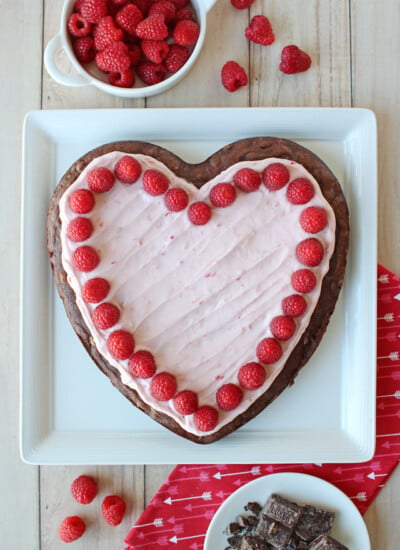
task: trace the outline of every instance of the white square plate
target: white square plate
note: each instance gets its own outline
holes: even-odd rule
[[[38,111],[27,114],[24,127],[21,312],[21,455],[26,462],[38,464],[62,464],[225,463],[229,463],[361,462],[372,458],[375,442],[376,307],[377,232],[376,123],[372,111],[355,109],[293,108],[237,108],[233,109],[147,109]],[[352,230],[349,263],[344,287],[327,332],[317,351],[291,387],[256,418],[225,439],[208,446],[199,446],[170,433],[131,405],[93,364],[70,326],[52,280],[46,249],[46,217],[49,200],[55,186],[65,171],[79,156],[104,143],[130,139],[150,141],[166,147],[190,162],[199,162],[227,143],[250,136],[276,136],[292,139],[309,148],[326,162],[342,184],[350,210]]]

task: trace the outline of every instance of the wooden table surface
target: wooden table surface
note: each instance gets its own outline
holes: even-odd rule
[[[0,95],[2,109],[1,160],[3,198],[0,202],[2,273],[0,279],[1,290],[0,375],[2,394],[0,401],[0,541],[0,547],[6,550],[63,549],[63,543],[57,541],[57,527],[62,518],[72,512],[67,489],[75,476],[84,472],[96,475],[107,488],[129,495],[127,520],[117,528],[99,527],[93,518],[86,535],[75,543],[74,549],[123,549],[123,537],[173,466],[32,466],[21,462],[18,448],[19,352],[19,254],[21,182],[21,133],[23,118],[27,111],[39,109],[179,107],[267,106],[272,107],[292,106],[361,107],[373,109],[377,115],[379,139],[379,262],[400,275],[400,188],[398,176],[400,169],[400,1],[393,0],[255,0],[250,10],[239,11],[232,8],[228,0],[219,0],[209,13],[206,44],[190,76],[170,91],[146,100],[118,99],[89,87],[69,88],[59,85],[50,78],[43,66],[43,50],[49,39],[58,32],[62,0],[3,0],[0,4],[3,72]],[[397,550],[400,546],[400,468],[395,472],[365,516],[374,550]],[[312,54],[313,66],[307,73],[291,76],[282,75],[278,69],[280,47],[293,42]],[[276,43],[267,48],[248,43],[242,34],[250,16],[260,13],[269,16],[277,38]],[[220,68],[227,59],[235,59],[248,70],[250,84],[232,95],[222,88],[219,77]]]

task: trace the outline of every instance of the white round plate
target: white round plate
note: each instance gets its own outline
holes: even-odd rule
[[[208,529],[203,550],[209,550],[222,549],[228,546],[225,530],[228,525],[235,520],[238,515],[245,512],[244,507],[248,502],[255,501],[263,506],[271,493],[277,493],[300,504],[309,504],[323,507],[336,513],[336,517],[332,529],[331,535],[351,550],[371,550],[368,532],[362,517],[355,505],[345,494],[333,485],[319,478],[305,474],[293,473],[278,473],[261,477],[243,486],[232,494],[221,506],[213,517]]]

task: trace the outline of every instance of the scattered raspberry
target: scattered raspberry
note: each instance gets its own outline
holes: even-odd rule
[[[89,22],[95,24],[99,22],[102,17],[108,15],[107,0],[86,0],[82,3],[80,11],[83,17]]]
[[[255,0],[231,0],[231,5],[237,9],[245,9],[249,7],[253,2]]]
[[[177,384],[175,376],[167,372],[162,372],[155,375],[151,381],[150,386],[150,393],[156,400],[161,401],[167,401],[173,398],[176,392],[177,388]]]
[[[317,280],[313,272],[307,269],[301,269],[296,271],[292,275],[291,280],[291,284],[294,290],[302,294],[310,292],[315,288]]]
[[[270,21],[266,16],[262,15],[255,15],[251,20],[249,26],[245,30],[245,36],[251,41],[258,44],[266,46],[272,44],[275,39]]]
[[[250,168],[242,168],[235,173],[233,177],[233,181],[238,188],[247,193],[252,192],[258,189],[261,183],[261,177],[259,173],[254,170]]]
[[[210,220],[211,216],[211,209],[209,205],[201,201],[199,201],[191,204],[188,210],[188,217],[192,224],[197,225],[204,225]]]
[[[84,214],[89,213],[93,209],[95,202],[94,196],[89,190],[83,189],[79,189],[72,192],[69,197],[68,201],[70,207],[72,211],[78,214]]]
[[[114,175],[112,171],[105,167],[100,167],[92,169],[88,172],[87,179],[88,185],[93,192],[101,193],[109,191],[112,187],[114,185],[115,179]]]
[[[145,61],[137,64],[137,73],[139,77],[145,84],[150,85],[154,85],[164,80],[166,75],[166,69],[163,64],[156,64],[150,61]]]
[[[90,35],[92,31],[92,24],[82,17],[82,15],[78,13],[73,13],[69,18],[67,22],[67,28],[70,35],[74,37],[85,37]]]
[[[151,378],[156,371],[156,366],[155,361],[153,355],[149,351],[143,350],[139,350],[132,355],[129,360],[129,370],[132,375],[139,378]]]
[[[162,62],[167,55],[169,51],[169,46],[165,40],[150,40],[144,39],[141,44],[143,54],[152,62],[157,64]]]
[[[115,42],[122,41],[124,38],[124,34],[123,30],[115,26],[114,20],[112,16],[106,16],[101,19],[97,25],[94,34],[94,40],[95,46],[98,51],[101,51],[105,49]]]
[[[71,487],[71,494],[75,501],[81,504],[88,504],[93,501],[97,494],[97,485],[95,480],[91,476],[85,475],[81,475],[72,482]]]
[[[72,219],[69,223],[66,230],[67,235],[70,240],[74,242],[81,242],[87,240],[91,235],[93,231],[93,226],[91,222],[88,218],[80,217]]]
[[[96,64],[101,71],[106,72],[120,72],[128,70],[131,63],[127,45],[123,41],[114,42],[102,51],[96,54],[95,59]]]
[[[189,415],[194,413],[198,408],[198,398],[196,393],[190,390],[184,390],[177,394],[173,399],[174,406],[176,411],[180,414],[185,415]]]
[[[294,317],[295,318],[301,316],[306,310],[307,304],[303,296],[297,294],[293,294],[284,298],[282,302],[282,310],[284,314],[290,317]]]
[[[89,303],[98,303],[105,299],[110,289],[110,285],[107,280],[98,277],[88,280],[85,284],[82,290],[82,296],[85,301]]]
[[[111,526],[116,526],[120,524],[124,516],[126,510],[126,506],[125,502],[122,498],[117,495],[110,495],[105,497],[102,503],[101,509],[104,520]]]
[[[160,14],[164,16],[164,21],[167,23],[171,22],[174,18],[176,13],[176,6],[171,2],[167,0],[161,0],[151,5],[149,12],[149,16],[156,14]]]
[[[132,184],[136,182],[140,176],[142,169],[140,163],[134,158],[130,156],[126,155],[119,159],[114,168],[114,173],[117,179],[124,183],[128,184]]]
[[[72,542],[80,538],[84,533],[86,529],[86,526],[84,522],[80,517],[76,516],[70,516],[65,518],[61,524],[58,532],[58,536],[61,541],[68,543]]]
[[[285,47],[284,47],[281,53],[281,62],[279,68],[283,73],[288,74],[293,74],[302,72],[306,71],[310,68],[311,64],[311,60],[310,56],[295,45],[290,45]]]
[[[89,272],[96,268],[99,263],[100,259],[96,251],[92,247],[84,245],[77,248],[73,253],[72,258],[73,264],[77,270],[85,272]]]
[[[139,8],[134,4],[128,4],[123,7],[117,13],[115,18],[117,23],[125,32],[131,36],[136,36],[136,28],[139,22],[143,20],[143,15]]]
[[[285,165],[279,162],[277,163],[273,163],[269,165],[263,170],[262,177],[263,182],[267,189],[271,191],[276,191],[282,188],[289,182],[290,176],[289,171]]]
[[[163,15],[159,14],[154,14],[140,21],[136,28],[136,33],[139,38],[143,39],[162,40],[168,36],[168,29],[164,21]]]
[[[236,191],[234,186],[229,183],[219,183],[212,188],[209,195],[210,200],[213,205],[217,207],[226,207],[232,204],[236,197]]]
[[[178,9],[175,14],[175,21],[186,20],[190,20],[194,21],[195,20],[195,16],[191,8],[187,7],[183,7],[185,8]]]
[[[221,78],[222,84],[227,91],[233,92],[239,89],[239,88],[248,84],[248,78],[246,72],[243,67],[234,61],[227,61],[223,66],[221,72]]]
[[[261,387],[264,383],[266,379],[266,372],[263,366],[256,362],[251,362],[244,365],[239,369],[238,376],[238,380],[241,386],[246,389],[253,390]]]
[[[282,354],[282,349],[280,343],[276,339],[268,337],[261,340],[256,349],[256,353],[257,357],[261,363],[267,364],[271,364],[277,361],[281,358]]]
[[[215,408],[208,405],[204,405],[195,411],[194,416],[194,422],[198,430],[202,432],[207,432],[213,430],[216,426],[218,422],[218,412]]]
[[[131,333],[124,330],[116,330],[109,335],[107,339],[106,344],[108,350],[115,359],[122,360],[128,359],[132,354],[134,350],[134,339]]]
[[[112,327],[119,321],[120,317],[120,312],[117,306],[108,302],[104,302],[95,308],[92,315],[92,319],[94,324],[98,329],[102,330],[106,330]]]
[[[135,79],[134,73],[131,68],[125,71],[115,72],[110,72],[108,76],[110,84],[120,87],[125,88],[129,88],[133,86]]]
[[[90,36],[78,38],[74,41],[73,45],[73,49],[77,59],[81,63],[90,63],[95,57],[96,51],[93,38]]]
[[[228,411],[235,409],[241,402],[243,397],[243,393],[242,389],[238,386],[232,383],[227,383],[219,388],[216,393],[216,399],[218,407],[223,410]]]
[[[270,329],[273,336],[277,339],[283,341],[290,339],[293,335],[297,326],[292,318],[284,315],[280,315],[273,318],[270,324]]]
[[[169,50],[164,60],[164,64],[168,72],[174,73],[178,71],[186,62],[190,56],[190,52],[185,46],[181,46],[177,44],[172,44],[169,46]]]
[[[167,176],[157,170],[153,169],[149,169],[144,172],[143,177],[143,187],[145,191],[149,194],[153,196],[157,196],[162,194],[166,192],[169,185],[169,181]]]
[[[190,46],[194,45],[197,41],[199,36],[200,30],[199,25],[194,21],[189,20],[185,19],[177,22],[173,30],[173,36],[175,43],[184,46]]]
[[[185,209],[188,204],[189,200],[188,194],[184,189],[178,188],[170,188],[166,193],[164,199],[167,209],[173,212],[177,212]]]
[[[308,202],[313,198],[314,194],[314,187],[310,180],[303,178],[298,178],[289,183],[286,193],[287,198],[291,204],[297,205],[304,204]]]
[[[315,234],[323,230],[326,226],[328,222],[327,217],[326,211],[321,207],[312,206],[307,208],[300,214],[300,224],[303,230],[309,233]]]
[[[299,261],[304,265],[309,267],[313,267],[318,266],[321,262],[324,254],[324,250],[322,244],[318,239],[314,238],[309,238],[302,241],[297,245],[296,250],[296,256]]]

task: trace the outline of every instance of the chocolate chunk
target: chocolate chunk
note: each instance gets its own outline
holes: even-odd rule
[[[289,529],[293,529],[301,515],[303,509],[298,504],[287,499],[277,494],[272,494],[267,501],[262,511],[262,515],[270,518],[278,522]]]
[[[242,538],[242,541],[239,550],[273,550],[273,548],[267,543],[257,536],[247,535]]]
[[[233,535],[239,533],[242,529],[242,527],[236,522],[231,522],[228,527],[227,530],[227,534],[229,535]]]
[[[256,515],[259,515],[261,511],[262,507],[261,506],[258,502],[250,502],[245,506],[245,510],[251,512]]]
[[[295,534],[301,539],[305,541],[310,542],[321,535],[328,534],[332,527],[335,517],[334,513],[325,509],[319,508],[309,505],[302,506],[302,513],[298,522],[295,528]]]
[[[288,544],[291,538],[292,530],[281,524],[265,516],[261,516],[259,521],[255,530],[255,534],[263,538],[272,546],[280,549]]]
[[[232,548],[239,548],[242,538],[240,535],[237,534],[232,536],[227,539],[228,543],[230,544]]]
[[[349,550],[347,547],[332,537],[328,535],[323,535],[314,540],[309,547],[309,550]]]

